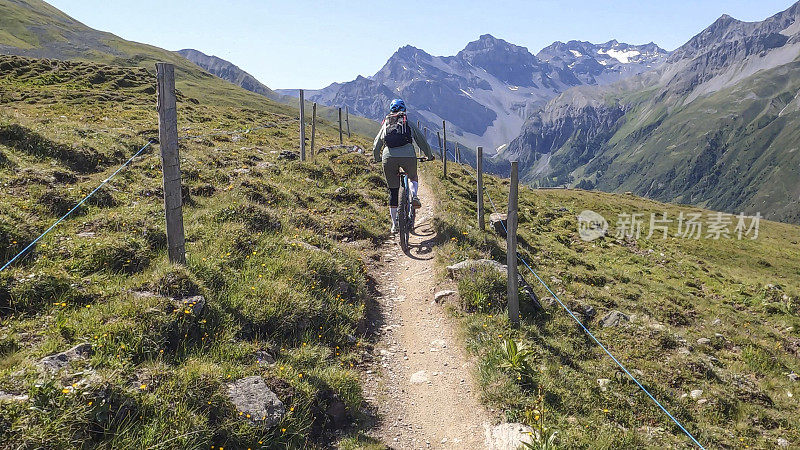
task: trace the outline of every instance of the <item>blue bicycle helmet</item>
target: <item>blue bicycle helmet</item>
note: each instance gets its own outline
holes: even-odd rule
[[[401,99],[393,99],[390,105],[390,111],[394,113],[398,112],[399,111],[406,111],[406,107],[404,101]]]

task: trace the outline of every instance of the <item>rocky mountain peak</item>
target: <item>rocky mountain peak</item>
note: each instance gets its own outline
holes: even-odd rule
[[[502,39],[497,38],[488,33],[480,36],[478,40],[470,42],[466,46],[458,55],[462,55],[466,56],[475,53],[488,53],[490,52],[505,53],[527,54],[532,56],[527,48],[512,44]]]
[[[752,22],[745,22],[724,14],[708,27],[699,33],[670,55],[669,62],[675,62],[682,59],[695,58],[700,55],[723,51],[741,57],[752,55],[769,49],[783,46],[788,40],[788,36],[798,34],[800,27],[794,27],[800,13],[800,1],[788,9],[772,16],[762,21]],[[731,62],[731,57],[726,59]]]
[[[388,61],[397,60],[410,61],[415,59],[419,57],[430,57],[430,55],[424,51],[420,49],[410,45],[405,45],[397,50]]]
[[[710,34],[724,33],[728,29],[733,25],[739,24],[743,22],[727,14],[723,14],[705,30]]]
[[[530,86],[533,82],[534,73],[539,71],[540,62],[527,48],[515,45],[487,34],[482,36],[476,41],[470,42],[465,48],[456,55],[456,59],[472,66],[483,69],[505,83],[518,86]]]

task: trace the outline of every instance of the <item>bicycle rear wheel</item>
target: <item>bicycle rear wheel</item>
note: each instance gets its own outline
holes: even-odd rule
[[[409,221],[410,223],[409,232],[413,232],[413,231],[415,227],[416,213],[417,209],[413,206],[413,204],[410,204],[409,215]],[[412,199],[411,193],[409,188],[409,202],[411,203],[411,197]]]
[[[400,244],[403,251],[407,251],[409,247],[409,236],[412,225],[410,222],[410,214],[411,206],[409,200],[410,190],[407,181],[404,179],[403,186],[403,191],[400,198],[400,203],[398,211],[399,219],[399,228]]]

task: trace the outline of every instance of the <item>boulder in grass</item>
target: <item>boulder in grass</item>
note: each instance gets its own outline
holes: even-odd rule
[[[259,365],[270,365],[275,364],[275,360],[273,356],[269,352],[262,350],[258,350],[253,354],[256,360]]]
[[[602,318],[598,323],[603,327],[616,327],[621,326],[630,321],[630,317],[618,311],[612,311]]]
[[[314,252],[319,252],[330,253],[326,250],[323,250],[316,246],[300,240],[288,240],[288,244],[292,246],[302,248],[309,251]]]
[[[284,151],[281,151],[278,157],[279,160],[287,160],[292,161],[300,159],[300,155],[297,153],[292,151],[286,150],[282,150]]]
[[[493,229],[502,237],[506,237],[507,219],[507,214],[497,213],[492,213],[490,216],[490,224]]]
[[[85,359],[91,354],[92,347],[90,343],[82,343],[63,352],[51,355],[48,356],[40,360],[38,366],[48,372],[57,372],[70,366],[72,362]]]
[[[206,304],[206,301],[204,297],[200,295],[195,295],[197,296],[192,296],[181,299],[174,300],[177,308],[181,308],[184,312],[192,314],[196,316],[200,314],[203,310]]]
[[[0,390],[0,403],[6,402],[13,403],[21,403],[29,401],[29,396],[25,394],[18,394],[8,393]]]
[[[525,443],[529,444],[533,444],[534,429],[529,426],[519,423],[505,423],[494,426],[485,424],[485,448],[491,450],[516,450],[522,447]]]
[[[496,261],[488,259],[479,259],[477,260],[465,260],[453,265],[447,266],[448,273],[451,278],[457,278],[465,273],[465,272],[474,268],[483,267],[487,267],[495,270],[502,275],[507,275],[507,266]]]
[[[261,376],[250,376],[227,384],[227,394],[237,411],[239,418],[248,420],[255,424],[270,427],[278,423],[285,414],[285,406],[268,386]]]
[[[346,406],[344,402],[336,396],[333,396],[327,409],[326,410],[326,416],[330,423],[334,429],[341,429],[348,425],[349,421]]]

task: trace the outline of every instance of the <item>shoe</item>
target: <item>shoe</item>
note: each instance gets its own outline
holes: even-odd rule
[[[417,208],[421,208],[421,202],[418,196],[413,196],[412,200],[412,204],[414,208],[419,209]]]
[[[397,221],[393,221],[390,232],[393,234],[397,232],[399,228],[399,222]]]

